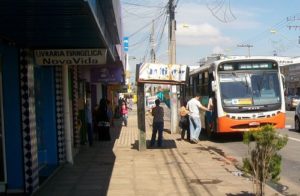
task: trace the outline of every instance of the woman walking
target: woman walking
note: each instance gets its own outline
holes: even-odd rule
[[[179,111],[180,117],[179,126],[182,130],[181,131],[181,139],[184,139],[185,135],[185,132],[187,132],[187,140],[190,141],[190,130],[189,125],[190,127],[189,122],[189,114],[188,116],[189,111],[186,108],[187,102],[185,101],[183,101],[182,105]]]
[[[128,121],[127,123],[128,115],[128,110],[127,106],[126,101],[122,101],[121,110],[122,125],[124,122],[124,126],[128,126],[127,125]]]

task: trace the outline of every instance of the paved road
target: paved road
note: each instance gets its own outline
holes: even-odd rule
[[[278,187],[279,189],[283,189],[285,195],[300,195],[300,133],[294,131],[294,124],[293,119],[294,111],[288,111],[287,114],[286,124],[286,128],[279,131],[284,135],[288,135],[289,139],[288,144],[281,150],[282,160],[282,168],[280,184],[283,185]],[[240,165],[242,162],[242,158],[247,155],[247,147],[242,141],[242,134],[227,134],[213,141],[202,141],[210,146],[220,153],[222,153],[229,157],[236,159]]]
[[[286,120],[286,128],[279,131],[284,135],[288,135],[289,139],[288,144],[281,150],[282,160],[282,167],[281,178],[276,188],[281,191],[285,195],[300,195],[300,133],[294,130],[294,121],[293,119],[294,115],[294,111],[287,111]],[[243,141],[242,134],[226,134],[212,141],[206,140],[204,134],[203,136],[204,140],[200,142],[202,142],[209,147],[219,153],[224,155],[233,160],[237,160],[239,165],[242,165],[242,159],[247,156],[247,145],[243,144],[242,139]],[[165,109],[165,119],[167,127],[168,128],[170,121],[170,112],[166,106]]]

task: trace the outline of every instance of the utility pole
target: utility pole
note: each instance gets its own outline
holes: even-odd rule
[[[151,49],[150,56],[151,54],[151,63],[155,63],[156,61],[155,47],[154,32],[154,20],[152,20],[152,28],[150,37]],[[155,85],[154,84],[150,84],[151,94],[152,97],[155,94],[154,89]]]
[[[253,45],[245,44],[239,44],[241,45],[237,45],[237,47],[247,47],[248,49],[248,55],[250,58],[251,53],[250,55],[250,48],[254,46]]]
[[[156,61],[155,47],[154,32],[154,20],[152,20],[152,29],[150,38],[151,48],[151,53],[150,51],[151,57],[151,63],[155,63]]]
[[[172,65],[176,63],[176,48],[175,29],[175,9],[174,0],[169,0],[169,64]],[[177,133],[178,131],[178,102],[177,91],[177,87],[176,85],[172,85],[171,88],[170,95],[171,119],[171,133]]]

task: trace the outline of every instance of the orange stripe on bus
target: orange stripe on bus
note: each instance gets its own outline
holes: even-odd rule
[[[243,119],[237,120],[239,119],[233,119],[226,116],[218,118],[218,132],[222,133],[223,132],[231,132],[248,131],[252,128],[255,128],[257,124],[261,125],[268,124],[272,124],[277,128],[285,128],[285,113],[280,113],[278,114],[270,117],[255,119]],[[250,125],[255,125],[253,126]]]

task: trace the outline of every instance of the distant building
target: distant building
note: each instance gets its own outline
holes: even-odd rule
[[[291,58],[292,62],[284,65],[285,66],[281,66],[281,73],[284,75],[285,79],[286,94],[300,94],[300,57],[296,57],[298,58]]]

